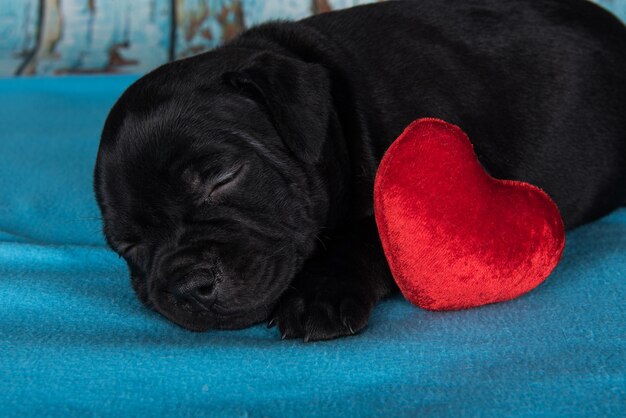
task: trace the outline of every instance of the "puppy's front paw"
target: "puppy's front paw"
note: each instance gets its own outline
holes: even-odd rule
[[[373,304],[368,298],[357,292],[348,290],[331,292],[327,289],[314,290],[309,293],[303,292],[296,289],[290,289],[283,295],[276,308],[268,326],[278,325],[282,338],[303,338],[305,342],[331,339],[354,334],[366,327]]]

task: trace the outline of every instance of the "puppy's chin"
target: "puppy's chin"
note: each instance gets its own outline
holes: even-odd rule
[[[213,329],[221,329],[225,330],[242,329],[259,323],[267,319],[271,312],[275,304],[271,304],[266,306],[260,306],[251,310],[228,313],[217,312],[205,310],[195,312],[191,312],[177,306],[165,302],[165,299],[153,300],[153,306],[155,310],[169,320],[186,329],[197,332],[203,332]]]

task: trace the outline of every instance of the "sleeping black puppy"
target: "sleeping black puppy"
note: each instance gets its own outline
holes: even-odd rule
[[[379,241],[373,216],[372,189],[377,165],[390,143],[417,117],[436,117],[460,125],[474,141],[479,160],[494,177],[527,181],[545,189],[559,206],[567,229],[604,215],[626,201],[626,29],[614,16],[583,0],[424,0],[413,2],[390,2],[320,15],[294,23],[270,23],[247,31],[235,40],[208,53],[164,65],[133,84],[114,105],[104,127],[95,171],[95,191],[104,219],[104,230],[108,244],[128,262],[134,289],[142,302],[181,326],[198,332],[212,328],[240,328],[266,320],[278,325],[282,338],[329,339],[362,331],[376,302],[395,290]]]

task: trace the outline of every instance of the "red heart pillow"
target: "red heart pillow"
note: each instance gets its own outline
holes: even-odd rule
[[[404,296],[411,302],[425,309],[436,310],[462,309],[512,299],[533,289],[545,280],[558,263],[565,244],[564,228],[558,208],[544,191],[525,182],[493,179],[480,165],[467,135],[458,127],[437,119],[421,119],[412,123],[390,147],[379,166],[375,183],[375,216],[384,250],[394,277]]]

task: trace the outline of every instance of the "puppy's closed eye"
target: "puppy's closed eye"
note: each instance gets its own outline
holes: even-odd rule
[[[207,185],[207,192],[208,190],[207,198],[214,196],[220,193],[225,192],[237,182],[244,170],[245,166],[243,164],[239,166],[221,173],[210,180]]]
[[[221,169],[217,170],[213,169],[203,172],[199,172],[192,169],[187,169],[183,176],[193,193],[197,195],[200,201],[205,201],[223,194],[227,192],[235,186],[237,182],[242,176],[246,167],[245,163],[239,165],[235,165],[228,169]]]

